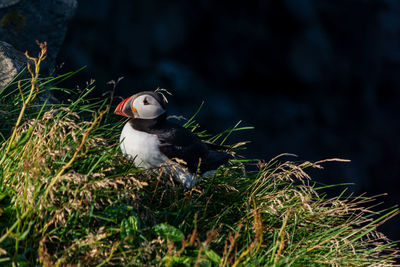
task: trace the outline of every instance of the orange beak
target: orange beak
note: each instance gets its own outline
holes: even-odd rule
[[[118,105],[114,112],[115,114],[127,117],[132,117],[130,116],[123,111],[126,110],[126,105],[132,97],[132,96],[125,99],[121,102]],[[137,112],[137,110],[132,106],[131,108],[132,112]]]

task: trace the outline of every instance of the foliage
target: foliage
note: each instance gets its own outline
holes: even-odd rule
[[[296,163],[275,158],[268,162],[258,161],[256,171],[247,171],[240,159],[218,169],[215,175],[202,181],[192,190],[185,192],[181,186],[158,171],[141,171],[119,153],[118,138],[122,123],[109,113],[109,99],[102,101],[88,101],[87,95],[94,86],[91,82],[75,96],[70,90],[57,88],[57,84],[74,73],[69,73],[56,77],[39,78],[36,70],[31,69],[32,79],[15,82],[0,92],[0,112],[6,120],[1,120],[0,177],[0,263],[4,265],[23,265],[63,266],[80,264],[84,266],[118,265],[149,266],[155,265],[178,266],[348,266],[391,266],[398,257],[396,246],[375,228],[399,212],[395,209],[375,213],[365,207],[374,199],[362,196],[354,197],[341,195],[334,198],[328,198],[312,184],[305,170],[309,168],[320,168],[325,161]],[[40,103],[40,95],[50,90],[62,90],[71,94],[72,101],[66,104]],[[226,142],[226,136],[232,133],[231,129],[211,140]],[[192,119],[186,126],[196,129]]]

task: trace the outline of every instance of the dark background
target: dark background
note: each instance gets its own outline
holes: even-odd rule
[[[63,70],[74,70],[86,65],[86,69],[78,75],[79,81],[96,79],[98,95],[110,89],[106,82],[124,76],[115,93],[119,96],[126,97],[142,90],[150,90],[160,87],[168,89],[174,94],[170,99],[170,114],[190,117],[204,99],[205,105],[197,119],[203,127],[215,133],[232,126],[241,119],[244,125],[254,126],[255,130],[236,134],[232,140],[252,140],[243,154],[248,157],[268,160],[277,155],[286,152],[299,155],[292,160],[317,160],[335,157],[350,159],[352,163],[328,163],[325,171],[313,172],[313,179],[327,184],[354,183],[349,189],[359,194],[365,192],[371,195],[386,193],[390,195],[378,199],[385,202],[380,208],[389,207],[400,203],[400,126],[399,122],[400,68],[400,1],[331,0],[233,1],[156,1],[152,0],[130,1],[97,0],[93,1],[80,1],[76,14],[69,23],[67,35],[57,59],[57,64],[65,63]],[[392,239],[400,240],[400,217],[395,217],[380,229]]]

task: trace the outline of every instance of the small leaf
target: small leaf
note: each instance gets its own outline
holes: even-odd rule
[[[180,257],[176,256],[168,256],[170,255],[166,256],[162,259],[163,263],[167,266],[185,266],[189,267],[194,265],[192,264],[195,260],[195,258],[184,256]]]
[[[20,241],[25,240],[29,233],[31,229],[32,224],[33,226],[33,222],[32,220],[29,224],[27,229],[23,232],[19,238]]]
[[[221,258],[217,253],[216,254],[213,250],[209,249],[205,251],[205,254],[208,258],[209,259],[214,263],[217,264],[219,264],[221,260]]]
[[[166,224],[158,224],[153,227],[153,229],[155,232],[155,233],[164,238],[170,240],[174,242],[180,242],[183,238],[184,236],[182,232],[178,229],[173,226]]]
[[[10,151],[12,151],[24,145],[29,139],[33,131],[34,127],[35,126],[31,126],[30,128],[21,134],[17,141],[11,146]]]
[[[122,229],[121,232],[121,237],[124,238],[127,236],[134,236],[139,230],[139,221],[137,217],[135,216],[131,216],[126,219],[123,219],[120,224]]]
[[[211,265],[211,263],[207,260],[201,260],[198,262],[198,266],[201,267],[210,267]]]
[[[1,201],[8,196],[8,194],[2,193],[0,195],[0,201]]]

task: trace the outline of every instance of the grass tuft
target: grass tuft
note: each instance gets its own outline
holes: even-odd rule
[[[314,162],[298,162],[286,161],[280,156],[267,162],[257,161],[257,171],[246,171],[244,161],[238,160],[219,168],[215,175],[199,182],[196,187],[187,192],[159,170],[141,171],[120,154],[118,138],[122,123],[108,113],[110,100],[98,101],[88,99],[88,95],[94,87],[93,83],[76,93],[58,87],[59,82],[74,74],[69,73],[55,77],[40,78],[32,67],[30,80],[15,81],[0,93],[0,112],[5,119],[0,122],[1,143],[0,152],[0,264],[5,265],[21,265],[64,266],[71,265],[94,266],[124,265],[143,266],[336,266],[392,266],[399,257],[397,246],[375,228],[399,213],[397,208],[374,213],[369,207],[375,198],[363,196],[354,197],[341,195],[333,198],[326,197],[322,189],[314,186],[306,171],[311,168],[321,168],[326,161],[344,161],[337,159]],[[66,104],[49,104],[40,100],[45,93],[52,90],[61,90],[70,94],[72,100]],[[239,129],[249,129],[237,126],[214,137],[199,131],[207,140],[224,144],[230,134]],[[196,131],[198,126],[192,117],[185,125]]]

